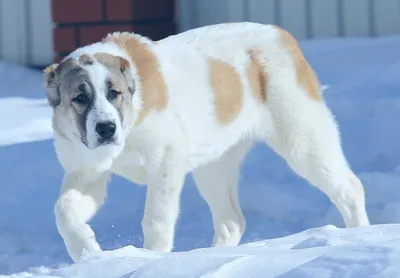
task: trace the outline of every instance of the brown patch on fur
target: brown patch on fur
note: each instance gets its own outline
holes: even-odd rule
[[[216,114],[218,119],[221,124],[226,125],[235,119],[239,114],[243,105],[243,85],[241,81],[240,76],[233,66],[223,61],[215,59],[209,59],[210,75],[210,80],[215,96],[214,107],[215,105]]]
[[[81,63],[84,65],[92,65],[94,62],[93,56],[92,58],[91,56],[87,54],[84,54],[80,56],[79,61]]]
[[[261,102],[266,102],[267,98],[268,82],[269,77],[267,72],[265,71],[265,67],[260,61],[257,56],[257,52],[251,51],[249,52],[251,60],[247,68],[247,75],[250,86],[253,94],[255,98]]]
[[[278,30],[280,34],[280,38],[284,46],[288,51],[291,56],[295,66],[297,78],[299,85],[303,87],[308,93],[311,99],[316,100],[321,100],[322,97],[320,93],[320,86],[319,82],[315,73],[305,58],[302,51],[299,46],[297,40],[287,31],[279,27],[274,25],[274,27]]]
[[[136,122],[136,126],[140,124],[152,110],[159,111],[163,110],[168,105],[168,96],[167,87],[163,76],[159,68],[159,62],[157,58],[146,43],[142,41],[136,36],[130,33],[123,32],[121,33],[113,33],[108,35],[103,41],[108,42],[115,42],[118,46],[126,51],[130,56],[138,71],[140,78],[141,85],[142,105],[143,105]]]

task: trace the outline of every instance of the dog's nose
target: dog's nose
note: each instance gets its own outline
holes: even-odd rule
[[[95,129],[101,138],[101,139],[105,140],[110,139],[114,135],[116,130],[116,126],[114,122],[108,121],[104,122],[100,122],[96,124],[96,128]]]

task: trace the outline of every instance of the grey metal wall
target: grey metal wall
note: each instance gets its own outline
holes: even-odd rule
[[[0,0],[0,59],[37,66],[41,66],[46,65],[52,62],[53,58],[52,24],[51,17],[51,0]]]
[[[353,36],[379,36],[400,33],[400,0],[178,0],[179,16],[179,31],[184,31],[188,29],[211,24],[236,21],[248,21],[277,24],[292,32],[299,39],[320,37]]]

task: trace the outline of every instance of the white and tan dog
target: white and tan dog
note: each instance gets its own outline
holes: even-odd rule
[[[197,28],[156,42],[132,33],[112,33],[100,42],[77,49],[61,62],[44,69],[48,99],[53,109],[53,122],[56,154],[65,171],[61,194],[55,205],[57,227],[73,260],[78,261],[84,251],[101,251],[93,231],[87,223],[104,203],[109,176],[112,172],[140,184],[147,184],[147,194],[143,221],[144,247],[151,250],[169,252],[173,249],[174,228],[178,216],[180,195],[186,173],[192,172],[199,190],[211,209],[214,226],[213,246],[233,246],[238,244],[245,229],[245,220],[239,205],[238,186],[239,166],[254,141],[263,141],[280,155],[296,173],[323,191],[338,208],[347,227],[369,225],[365,204],[364,190],[361,183],[351,170],[342,151],[339,131],[332,115],[324,101],[318,79],[304,57],[295,39],[286,31],[276,26],[251,23],[229,23]]]

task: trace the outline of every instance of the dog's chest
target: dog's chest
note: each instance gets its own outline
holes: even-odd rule
[[[137,150],[132,148],[126,147],[114,163],[112,167],[112,171],[116,174],[125,178],[137,184],[146,184],[147,178],[147,172],[145,166],[145,159],[144,155]]]

